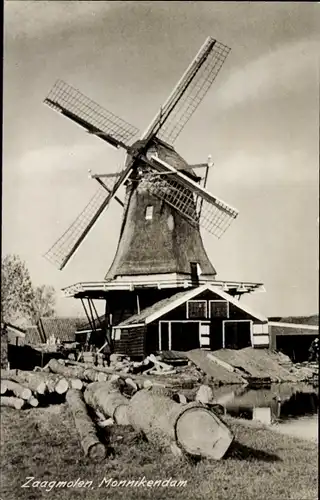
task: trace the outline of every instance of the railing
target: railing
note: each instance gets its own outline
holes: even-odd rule
[[[156,288],[160,289],[165,288],[189,288],[195,285],[193,283],[190,279],[170,279],[172,280],[151,281],[142,281],[138,283],[133,281],[127,281],[118,282],[114,281],[110,282],[106,281],[90,282],[80,282],[62,289],[62,292],[65,297],[73,297],[77,294],[96,291],[105,292],[112,290],[127,290],[131,291],[146,288]],[[262,283],[248,282],[224,281],[216,280],[212,281],[204,280],[199,280],[199,286],[206,284],[209,284],[216,287],[221,287],[223,291],[230,291],[235,292],[240,295],[244,293],[261,292],[265,292],[265,289]]]

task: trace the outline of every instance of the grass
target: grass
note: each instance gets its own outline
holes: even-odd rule
[[[227,500],[314,500],[317,496],[317,475],[318,452],[316,444],[275,433],[253,422],[243,422],[228,418],[227,422],[235,434],[235,441],[226,458],[218,462],[203,460],[198,462],[176,457],[169,452],[160,452],[128,428],[117,426],[110,428],[109,442],[115,451],[104,463],[97,465],[84,458],[70,412],[65,403],[44,408],[17,411],[8,408],[2,409],[1,422],[1,438],[2,442],[1,465],[2,475],[0,496],[2,500],[36,500],[45,498],[51,500],[75,500],[79,499],[94,500],[119,500],[123,497],[127,500],[179,500],[194,499]],[[166,479],[187,480],[187,487],[97,487],[103,478],[116,480],[125,479],[138,480],[144,476],[149,480]],[[93,482],[93,488],[54,488],[49,492],[42,488],[21,488],[28,476],[34,476],[37,481],[73,481],[79,478]]]

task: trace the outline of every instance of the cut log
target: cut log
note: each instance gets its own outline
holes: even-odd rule
[[[24,400],[28,400],[32,395],[32,391],[28,388],[23,386],[16,382],[9,380],[7,380],[3,382],[5,382],[7,391],[12,392],[15,396]]]
[[[77,430],[79,434],[81,445],[84,451],[85,455],[95,462],[100,462],[106,458],[107,452],[106,447],[100,441],[97,435],[95,426],[88,414],[84,400],[81,391],[73,389],[71,389],[67,392],[66,399],[72,412]]]
[[[40,394],[45,394],[47,390],[46,384],[43,378],[44,373],[35,372],[31,372],[19,370],[1,370],[1,378],[11,380],[20,384],[26,386],[33,392]]]
[[[108,379],[108,375],[105,373],[96,371],[96,381],[103,382],[101,381],[106,381]]]
[[[151,390],[142,390],[133,395],[127,410],[128,421],[136,430],[144,433],[148,440],[156,446],[167,449],[171,449],[172,443],[176,444],[186,453],[193,456],[209,458],[218,460],[222,458],[228,449],[233,439],[233,435],[225,424],[213,413],[209,409],[198,403],[190,403],[186,405],[181,405],[169,398],[155,393]]]
[[[1,396],[0,399],[0,406],[2,406],[11,407],[16,409],[20,409],[24,406],[25,402],[24,400],[20,398],[14,397]]]
[[[49,369],[54,373],[62,375],[68,378],[77,378],[81,379],[85,378],[83,376],[85,369],[84,367],[71,367],[67,366],[61,362],[54,359],[51,359],[48,364]]]
[[[45,382],[49,393],[53,393],[55,392],[59,394],[64,394],[68,391],[69,387],[69,384],[67,380],[63,377],[61,375],[49,373],[45,372],[47,373],[42,373],[44,382]]]
[[[87,365],[81,366],[67,366],[61,363],[54,359],[51,359],[48,366],[53,373],[59,374],[65,377],[70,378],[76,378],[87,381],[92,382],[99,380],[106,380],[107,376],[103,373],[99,374],[99,372],[95,370],[90,367],[88,369]]]
[[[60,378],[55,384],[54,387],[54,391],[59,394],[64,394],[68,391],[69,387],[69,385],[68,381],[64,378]]]
[[[1,395],[4,395],[6,393],[7,389],[7,385],[5,380],[1,380],[0,385],[0,391]]]
[[[32,396],[28,399],[27,403],[29,403],[27,404],[33,407],[37,407],[39,403],[37,399],[33,396]]]
[[[107,418],[111,417],[118,425],[128,425],[127,412],[127,407],[130,401],[120,392],[123,388],[123,381],[120,379],[112,382],[96,382],[89,384],[84,393],[85,403],[101,413]]]
[[[145,380],[143,383],[143,384],[142,388],[146,389],[150,389],[153,385],[153,383],[149,380]]]
[[[83,388],[83,383],[80,379],[76,378],[71,378],[73,379],[69,379],[69,386],[71,389],[75,389],[80,390]]]

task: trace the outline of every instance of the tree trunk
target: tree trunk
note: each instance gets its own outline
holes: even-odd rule
[[[20,409],[24,406],[25,402],[23,399],[15,397],[11,397],[1,396],[0,399],[0,406],[4,406],[11,407],[16,409]]]
[[[105,459],[107,454],[105,446],[98,439],[95,426],[88,414],[85,403],[83,399],[81,391],[75,389],[71,389],[67,392],[66,399],[72,412],[77,430],[80,437],[80,442],[86,456],[95,462],[99,462]]]
[[[172,447],[172,444],[176,444],[185,452],[190,455],[211,458],[218,460],[222,458],[228,449],[233,439],[233,435],[225,424],[212,412],[204,406],[198,403],[190,403],[182,406],[165,396],[157,394],[151,390],[141,390],[132,397],[127,412],[129,422],[138,431],[142,431],[150,442],[163,448]]]
[[[120,392],[123,385],[121,378],[112,382],[96,382],[89,384],[84,393],[84,398],[87,404],[96,410],[102,413],[106,418],[111,417],[118,425],[128,425],[129,423],[127,417],[127,407],[130,401]]]
[[[32,395],[32,391],[28,388],[21,385],[13,381],[9,380],[6,380],[2,382],[4,382],[6,386],[6,390],[10,392],[13,392],[14,396],[15,396],[24,400],[28,400]]]

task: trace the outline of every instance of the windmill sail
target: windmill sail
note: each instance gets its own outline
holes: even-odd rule
[[[108,185],[104,181],[86,206],[76,219],[56,242],[48,251],[45,255],[46,258],[60,269],[63,269],[82,242],[88,233],[102,213],[107,207],[109,203],[119,188],[130,174],[133,162],[131,161],[127,166],[120,174],[116,182],[110,178]]]
[[[45,256],[48,260],[60,269],[63,268],[71,256],[70,254],[80,237],[86,229],[89,223],[107,197],[108,195],[106,191],[101,187],[100,187],[83,210],[69,227],[47,252]]]
[[[158,157],[152,156],[147,171],[141,183],[150,193],[162,199],[174,208],[193,224],[203,227],[218,238],[222,236],[231,223],[238,216],[238,211],[226,203],[211,194],[191,179],[175,169]],[[165,173],[168,175],[159,175],[159,173]]]
[[[89,132],[99,137],[115,147],[123,147],[127,150],[133,139],[138,134],[138,129],[99,105],[84,95],[79,91],[61,80],[58,80],[44,101],[50,107],[66,116],[84,128]]]
[[[169,97],[144,134],[143,138],[148,138],[155,135],[160,139],[169,144],[173,144],[188,121],[199,105],[209,89],[219,72],[231,49],[209,36],[206,41],[182,77]]]

